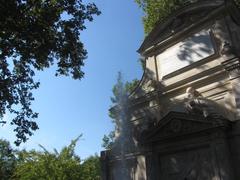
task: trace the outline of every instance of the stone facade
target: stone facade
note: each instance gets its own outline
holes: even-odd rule
[[[112,150],[101,152],[102,180],[207,180],[240,180],[240,49],[240,38],[239,13],[233,1],[213,0],[201,0],[184,7],[156,26],[146,38],[138,51],[146,60],[145,72],[139,85],[128,98],[128,102],[125,106],[125,125]],[[191,90],[193,97],[189,98],[188,94]]]

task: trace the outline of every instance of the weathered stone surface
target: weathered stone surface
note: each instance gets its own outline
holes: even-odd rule
[[[127,113],[125,132],[121,132],[112,150],[104,152],[101,156],[103,180],[211,180],[240,180],[240,50],[240,26],[237,18],[238,12],[232,1],[216,0],[202,0],[183,8],[168,18],[162,23],[158,24],[141,45],[139,52],[146,60],[145,72],[139,85],[129,97],[126,107]],[[194,89],[193,97],[186,96],[186,90],[190,88]],[[124,141],[120,139],[124,136]],[[232,8],[234,12],[230,13]]]

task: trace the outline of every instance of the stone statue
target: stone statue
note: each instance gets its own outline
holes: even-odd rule
[[[219,118],[224,116],[220,114],[222,113],[221,112],[218,107],[216,103],[205,98],[195,89],[191,87],[190,87],[186,89],[187,102],[185,103],[185,107],[189,113],[203,116],[207,118],[208,117]]]

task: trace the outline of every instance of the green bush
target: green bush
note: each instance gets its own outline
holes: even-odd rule
[[[18,158],[17,165],[14,171],[14,173],[11,179],[16,180],[100,180],[100,164],[99,157],[95,155],[89,158],[84,161],[81,161],[80,157],[75,154],[75,150],[76,144],[80,137],[72,141],[70,145],[65,147],[59,152],[55,149],[53,153],[48,151],[42,146],[43,151],[35,151],[37,150],[28,151],[24,150],[17,153]]]

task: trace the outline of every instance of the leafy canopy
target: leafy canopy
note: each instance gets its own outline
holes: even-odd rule
[[[12,149],[8,141],[0,139],[0,174],[1,180],[51,180],[100,180],[100,160],[97,155],[91,156],[85,160],[81,161],[80,157],[75,154],[75,148],[77,142],[81,136],[73,140],[69,145],[65,147],[59,152],[56,150],[50,152],[40,145],[42,147],[42,151],[38,151],[34,150],[28,151],[24,150],[18,151]]]
[[[85,24],[86,20],[93,21],[93,15],[99,15],[100,12],[94,3],[83,4],[82,0],[2,0],[0,3],[0,118],[2,118],[7,111],[16,115],[10,123],[16,126],[15,130],[17,139],[15,142],[18,145],[27,140],[27,136],[31,136],[38,127],[37,123],[33,120],[39,116],[31,108],[31,103],[34,99],[31,91],[39,87],[39,82],[34,82],[34,77],[36,70],[43,70],[50,67],[55,63],[57,67],[56,75],[61,75],[70,76],[74,79],[81,79],[84,74],[81,68],[84,64],[84,60],[88,56],[83,44],[80,39],[80,32],[86,28]],[[0,123],[7,123],[2,121]]]
[[[81,136],[78,137],[78,138],[72,141],[70,145],[65,147],[59,152],[56,149],[53,153],[48,151],[43,147],[42,147],[44,151],[39,152],[34,150],[30,151],[21,151],[18,156],[19,156],[19,161],[14,173],[13,178],[21,180],[54,180],[52,179],[61,180],[87,180],[85,179],[93,180],[98,180],[100,175],[99,166],[100,166],[98,156],[94,157],[94,161],[89,163],[87,159],[82,165],[81,162],[80,157],[75,154],[75,148],[77,142]],[[89,167],[94,173],[93,175],[88,171]],[[97,177],[96,179],[93,177]]]
[[[81,178],[81,169],[80,158],[75,154],[74,149],[79,138],[73,140],[70,145],[65,147],[59,152],[55,151],[54,153],[49,152],[43,147],[41,148],[45,151],[41,152],[33,150],[28,152],[26,151],[21,151],[19,154],[19,161],[17,166],[13,177],[20,180],[38,180],[36,179],[43,180],[50,180],[54,179],[69,180],[67,179],[77,180]]]
[[[162,20],[165,18],[175,10],[187,3],[197,1],[195,0],[135,0],[135,1],[143,11],[145,14],[143,17],[143,21],[145,33],[148,34],[152,30],[156,23],[157,22]]]
[[[196,2],[199,0],[135,0],[135,1],[143,11],[144,13],[144,15],[142,19],[143,20],[144,28],[146,34],[150,33],[153,28],[158,21],[162,21],[174,11],[178,9],[184,5],[188,5],[187,4]],[[239,8],[240,6],[240,0],[230,0],[233,1]],[[227,1],[231,1],[229,0],[224,0]]]
[[[100,177],[101,168],[100,167],[100,158],[96,155],[92,156],[90,156],[90,157],[86,159],[82,165],[82,175],[80,180],[98,180],[102,179]]]

